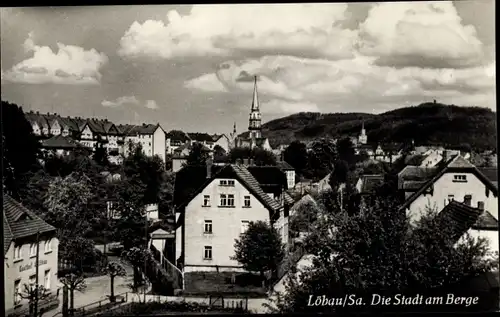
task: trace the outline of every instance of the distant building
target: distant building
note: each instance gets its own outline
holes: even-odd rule
[[[166,135],[166,148],[167,154],[173,154],[174,152],[177,148],[187,144],[190,144],[191,140],[188,135],[184,132],[179,130],[170,130]]]
[[[364,120],[362,124],[361,132],[358,138],[358,144],[363,145],[367,144],[368,141],[365,128],[364,125]]]
[[[129,147],[130,143],[135,144],[140,144],[143,152],[146,156],[158,156],[164,163],[166,160],[166,134],[162,127],[158,124],[143,124],[141,125],[127,125],[119,126],[119,128],[125,136],[125,156],[129,156]]]
[[[32,287],[36,284],[36,272],[37,240],[38,242],[38,284],[44,287],[48,292],[49,296],[39,302],[39,309],[49,310],[57,307],[59,303],[58,294],[58,240],[56,236],[56,228],[48,224],[31,211],[7,195],[3,195],[3,224],[4,256],[4,294],[5,316],[16,315],[20,316],[29,314],[29,303],[27,299],[22,299],[20,294],[25,293],[25,285]]]
[[[236,136],[233,142],[234,147],[246,147],[253,148],[258,147],[270,151],[272,151],[270,144],[268,139],[262,136],[262,118],[260,110],[260,106],[258,98],[257,85],[257,77],[255,77],[254,90],[253,94],[253,98],[249,120],[249,126],[248,128],[249,134],[247,138],[237,137]],[[236,131],[236,124],[233,131],[234,135]]]
[[[85,147],[68,136],[56,135],[46,139],[41,140],[41,147],[43,152],[50,156],[51,155],[64,156],[68,155],[77,149],[83,148]],[[93,149],[89,149],[90,151]]]

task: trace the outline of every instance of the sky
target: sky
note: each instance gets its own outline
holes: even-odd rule
[[[246,131],[252,98],[254,76],[258,76],[258,86],[263,122],[302,111],[321,112],[356,112],[377,113],[434,100],[450,104],[486,107],[496,110],[495,95],[494,0],[473,0],[463,1],[368,3],[268,4],[100,6],[70,7],[1,8],[1,99],[21,105],[23,109],[72,116],[106,118],[116,123],[160,123],[166,130],[181,129],[187,132],[229,133],[236,121],[238,132]]]

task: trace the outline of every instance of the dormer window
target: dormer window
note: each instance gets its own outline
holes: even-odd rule
[[[467,175],[463,175],[464,174],[460,175],[454,175],[453,182],[467,182]]]
[[[235,181],[233,180],[220,180],[219,185],[220,183],[220,186],[234,187],[235,185]]]

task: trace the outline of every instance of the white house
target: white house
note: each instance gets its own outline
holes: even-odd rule
[[[418,190],[411,195],[405,202],[402,207],[413,220],[417,220],[428,207],[434,208],[438,211],[442,210],[449,202],[455,200],[460,201],[464,201],[473,206],[477,206],[481,205],[486,210],[496,219],[498,219],[498,189],[497,176],[496,172],[492,173],[490,169],[486,170],[477,168],[461,156],[457,155],[449,161],[447,165],[438,172]]]
[[[174,203],[176,211],[176,258],[178,266],[182,267],[184,272],[203,271],[245,271],[237,261],[232,259],[234,255],[234,242],[242,233],[246,231],[251,221],[263,221],[269,223],[276,223],[279,217],[284,217],[282,205],[263,191],[258,182],[243,165],[230,164],[223,166],[217,166],[208,161],[207,166],[187,166],[177,172],[174,193]]]
[[[161,158],[163,162],[166,162],[166,153],[167,149],[166,134],[163,128],[158,124],[144,124],[140,125],[125,125],[118,127],[125,136],[124,145],[125,147],[124,154],[129,156],[129,147],[130,143],[135,144],[140,144],[145,155],[150,157],[155,155]]]

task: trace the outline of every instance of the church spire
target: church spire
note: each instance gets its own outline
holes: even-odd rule
[[[257,76],[255,76],[254,90],[253,94],[253,98],[250,115],[249,121],[249,125],[250,137],[253,138],[261,138],[261,116],[257,90]]]
[[[233,131],[233,132],[236,136],[237,129],[236,131],[236,122],[234,122]]]
[[[251,110],[254,111],[259,111],[260,109],[258,98],[257,85],[257,76],[254,76],[254,86],[253,99],[252,106]]]

